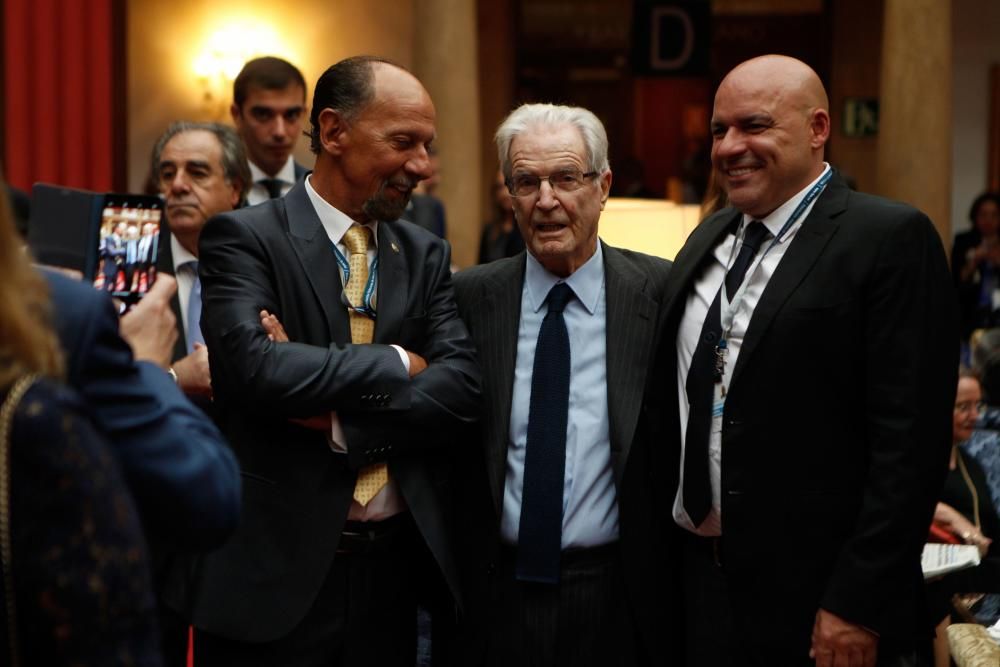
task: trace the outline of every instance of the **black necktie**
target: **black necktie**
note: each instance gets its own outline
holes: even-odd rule
[[[552,287],[547,297],[548,310],[539,330],[533,365],[517,554],[516,575],[518,580],[554,584],[559,582],[564,475],[570,372],[570,346],[563,311],[574,292],[564,282]]]
[[[708,311],[687,375],[686,386],[689,403],[689,415],[685,443],[683,498],[684,508],[692,522],[696,527],[704,521],[712,508],[712,497],[709,467],[709,446],[716,371],[716,347],[721,336],[721,287]],[[746,273],[767,233],[767,229],[761,222],[753,221],[748,226],[735,261],[725,278],[726,296],[731,299],[742,283]]]
[[[266,178],[258,181],[258,183],[265,187],[268,192],[269,198],[280,198],[282,195],[282,191],[283,181],[278,179]]]

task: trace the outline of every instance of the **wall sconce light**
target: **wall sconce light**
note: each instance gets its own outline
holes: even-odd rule
[[[223,121],[228,117],[233,82],[247,60],[264,55],[274,55],[295,61],[272,28],[255,24],[235,24],[230,20],[222,20],[226,26],[212,33],[192,63],[192,67],[201,92],[201,110],[210,120]]]

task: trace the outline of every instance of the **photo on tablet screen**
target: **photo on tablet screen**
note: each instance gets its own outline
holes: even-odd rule
[[[107,292],[121,303],[123,313],[133,307],[150,288],[155,280],[162,210],[160,201],[149,202],[147,197],[141,202],[108,198],[102,212],[98,238],[97,268],[93,283],[96,288]]]

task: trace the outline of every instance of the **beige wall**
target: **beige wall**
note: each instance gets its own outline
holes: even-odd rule
[[[437,147],[440,158],[441,181],[435,193],[446,204],[447,236],[453,247],[452,263],[460,269],[475,264],[477,259],[481,183],[477,173],[481,162],[479,100],[479,76],[476,53],[476,5],[468,0],[414,0],[414,23],[418,26],[434,26],[434,30],[419,30],[414,46],[413,71],[424,83],[435,103],[437,118]]]
[[[141,190],[147,175],[149,156],[156,138],[172,120],[229,120],[226,108],[231,100],[231,84],[217,104],[209,106],[202,101],[203,90],[194,72],[194,62],[217,31],[228,26],[241,27],[240,34],[252,43],[235,45],[249,55],[279,55],[298,65],[311,89],[324,69],[345,56],[372,52],[410,67],[414,48],[413,11],[411,0],[393,0],[376,6],[366,0],[300,0],[294,4],[255,0],[203,2],[199,0],[129,0],[127,8],[128,116],[128,182],[130,191]],[[295,156],[306,165],[313,164],[306,139],[300,139]]]
[[[952,0],[953,64],[952,112],[953,117],[951,225],[954,233],[969,228],[967,213],[973,199],[988,186],[989,98],[989,65],[1000,64],[1000,3],[977,0]]]
[[[950,0],[885,0],[882,55],[880,121],[877,162],[878,172],[878,194],[913,205],[928,215],[947,245],[950,235],[949,213],[951,200],[952,122],[951,104],[952,44]]]
[[[833,127],[826,158],[846,176],[854,180],[858,189],[867,192],[875,192],[877,184],[876,172],[877,136],[863,137],[846,137],[843,133],[843,116],[845,100],[849,98],[879,98],[883,0],[838,0],[831,7],[833,25],[831,71],[829,86],[830,106]],[[865,20],[858,21],[858,16],[866,16]]]

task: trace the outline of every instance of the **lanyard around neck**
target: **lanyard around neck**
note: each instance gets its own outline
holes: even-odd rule
[[[812,186],[783,225],[778,233],[760,256],[756,258],[748,270],[743,281],[730,301],[725,291],[725,278],[722,285],[722,297],[720,301],[720,321],[722,334],[719,344],[719,348],[724,348],[730,335],[735,315],[741,305],[754,273],[767,255],[776,244],[780,243],[786,234],[827,185],[832,175],[832,170],[828,165],[825,171],[818,181]],[[741,224],[741,228],[732,246],[724,275],[728,275],[734,261],[737,247],[741,245],[746,233],[747,224]]]
[[[362,303],[359,305],[349,304],[349,308],[355,312],[376,319],[377,313],[376,307],[372,302],[375,292],[377,281],[379,261],[377,254],[370,266],[368,279],[364,289]],[[342,273],[344,287],[346,287],[350,279],[350,266],[348,261],[335,243],[331,242],[331,246],[334,252],[337,263]]]

